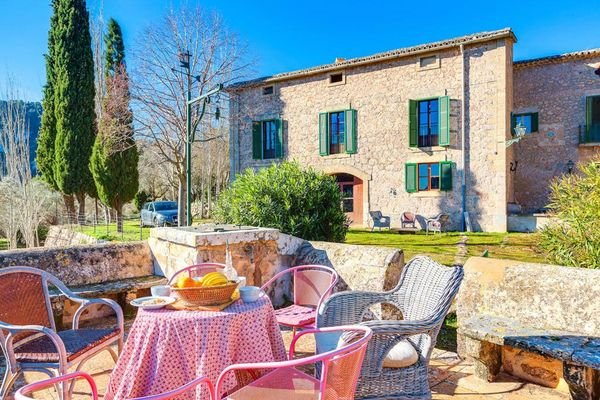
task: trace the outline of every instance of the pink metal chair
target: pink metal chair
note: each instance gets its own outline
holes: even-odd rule
[[[52,386],[65,385],[70,382],[72,383],[78,379],[84,379],[89,383],[91,390],[92,400],[98,400],[98,393],[96,385],[92,377],[86,373],[80,372],[76,372],[33,383],[25,386],[18,390],[15,395],[15,400],[31,400],[34,398],[28,396],[29,394],[46,389]],[[201,384],[207,384],[209,396],[208,400],[214,400],[214,386],[208,378],[204,377],[200,377],[181,387],[165,393],[132,399],[128,400],[165,400],[172,399],[194,389]]]
[[[371,329],[365,326],[354,325],[317,329],[304,330],[294,337],[290,345],[290,361],[240,364],[229,366],[221,373],[217,381],[215,395],[216,399],[222,399],[239,400],[253,399],[272,400],[316,399],[323,400],[353,400],[356,384],[360,374],[361,368],[368,342],[372,334]],[[307,334],[324,335],[334,335],[335,339],[339,336],[337,348],[321,354],[298,359],[293,359],[296,344],[299,338]],[[259,378],[231,393],[224,394],[224,385],[228,378],[228,373],[234,373],[239,371],[254,372]],[[315,365],[318,378],[299,371],[298,367],[311,365]],[[341,337],[335,333],[342,333]],[[264,374],[264,370],[271,370]]]
[[[338,275],[335,270],[329,267],[320,265],[304,265],[290,268],[280,272],[275,275],[264,284],[261,289],[266,292],[267,288],[283,276],[287,274],[292,274],[293,284],[293,304],[287,307],[275,310],[278,323],[285,326],[292,327],[295,335],[296,330],[300,328],[313,328],[316,317],[316,313],[321,303],[330,295],[338,280]]]
[[[226,265],[218,263],[202,263],[188,266],[181,270],[176,272],[169,280],[168,284],[170,285],[177,281],[178,276],[184,273],[188,273],[190,277],[201,277],[211,272],[220,271],[226,268]]]

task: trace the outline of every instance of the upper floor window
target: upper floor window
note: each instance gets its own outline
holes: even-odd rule
[[[538,131],[538,112],[531,112],[533,113],[528,113],[512,114],[512,134],[515,135],[516,133],[515,129],[519,126],[525,127],[525,133],[527,134]]]
[[[274,93],[274,87],[272,86],[265,86],[267,87],[263,87],[262,91],[263,95],[270,95]]]
[[[350,154],[356,153],[357,147],[356,110],[349,110],[319,113],[319,153],[323,156],[331,154],[347,153]]]
[[[439,99],[433,99],[429,100],[418,101],[418,132],[419,130],[418,146],[421,147],[437,146],[439,143],[439,116],[438,112],[439,108]]]
[[[586,125],[585,123],[584,128],[580,133],[580,143],[596,143],[600,142],[600,95],[598,96],[591,96],[586,98]]]
[[[334,154],[343,153],[345,150],[345,141],[344,137],[345,131],[345,112],[333,112],[329,114],[329,153]]]
[[[450,101],[448,96],[439,97],[417,100],[409,100],[409,147],[450,146]]]
[[[272,120],[257,121],[253,121],[253,159],[269,159],[282,158],[283,154],[283,150],[282,145],[283,139],[282,135],[283,121],[279,119],[270,119]]]

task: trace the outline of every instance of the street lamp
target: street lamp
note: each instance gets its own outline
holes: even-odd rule
[[[191,202],[192,198],[191,189],[191,169],[192,164],[191,160],[192,144],[195,138],[195,132],[205,112],[207,103],[210,103],[210,96],[215,94],[223,89],[223,84],[217,84],[214,88],[194,99],[191,98],[191,91],[193,80],[201,83],[201,77],[197,75],[193,77],[191,73],[190,62],[191,55],[189,51],[178,53],[179,65],[183,70],[177,70],[173,68],[171,70],[176,73],[180,73],[187,77],[186,118],[185,163],[186,161],[186,226],[192,226]],[[198,118],[192,126],[191,115],[191,109],[193,105],[202,101],[202,109]],[[220,115],[220,111],[218,107],[214,116],[218,119]],[[181,225],[181,215],[178,219]]]

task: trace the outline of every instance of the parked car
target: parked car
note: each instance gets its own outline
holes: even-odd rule
[[[141,218],[140,222],[141,226],[156,226],[177,225],[178,221],[178,206],[176,201],[154,201],[153,202],[145,203],[141,211]]]

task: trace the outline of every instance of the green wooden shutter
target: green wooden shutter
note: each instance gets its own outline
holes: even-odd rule
[[[594,97],[587,97],[586,100],[586,121],[587,131],[590,132],[592,128],[592,115],[593,101]]]
[[[439,130],[439,146],[450,146],[450,100],[448,96],[444,96],[439,98],[438,112]]]
[[[418,109],[418,102],[415,100],[409,100],[409,147],[418,147],[418,117],[417,113]]]
[[[516,127],[517,123],[517,118],[515,114],[511,113],[511,126],[510,130],[511,136],[515,136],[516,133],[514,129]]]
[[[445,161],[439,163],[440,177],[440,191],[452,191],[452,162]]]
[[[252,124],[253,146],[253,159],[262,159],[262,123],[259,121],[253,121]]]
[[[356,117],[357,113],[356,110],[351,109],[345,111],[345,147],[346,153],[351,154],[355,154],[357,151],[357,138]]]
[[[283,121],[284,120],[280,119],[275,120],[275,121],[277,129],[277,140],[275,146],[275,157],[278,158],[283,158]]]
[[[319,152],[321,156],[325,156],[329,154],[329,145],[328,122],[328,113],[319,113]]]
[[[407,193],[413,193],[417,191],[417,163],[405,163],[405,185]]]
[[[531,132],[537,132],[539,131],[538,120],[538,114],[537,112],[531,114]]]

